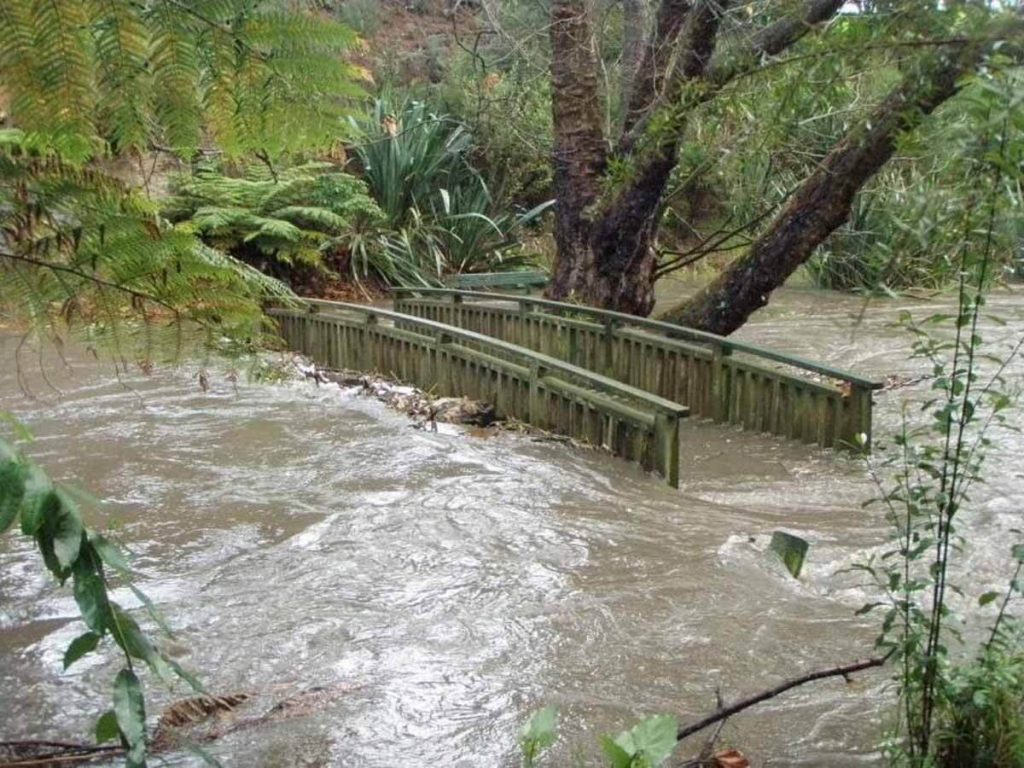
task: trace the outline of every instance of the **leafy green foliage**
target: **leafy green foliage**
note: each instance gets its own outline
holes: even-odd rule
[[[882,494],[875,502],[882,505],[895,533],[893,545],[858,568],[868,574],[885,599],[865,606],[861,612],[885,608],[878,645],[891,653],[900,697],[899,715],[888,753],[894,763],[912,766],[1020,765],[1020,751],[1009,763],[993,762],[982,735],[1006,726],[1010,744],[1019,736],[1024,698],[1012,679],[1019,667],[1020,635],[1017,619],[1008,611],[1012,598],[1020,596],[1020,558],[1005,593],[983,592],[976,600],[984,606],[1000,600],[1000,609],[981,648],[973,660],[954,662],[950,643],[963,639],[954,624],[952,595],[970,594],[971,588],[953,583],[954,563],[968,543],[957,531],[960,520],[969,507],[971,486],[983,481],[982,469],[990,444],[988,430],[1006,426],[1006,412],[1016,392],[1004,373],[1024,345],[1024,337],[1002,359],[984,355],[978,325],[992,263],[994,237],[975,236],[979,218],[990,230],[995,224],[1008,169],[1004,162],[1009,121],[1005,119],[990,123],[996,151],[979,156],[973,178],[981,190],[976,208],[964,210],[959,264],[959,304],[956,316],[936,315],[919,322],[904,314],[903,322],[914,336],[913,356],[927,360],[932,366],[934,396],[924,406],[925,424],[905,423],[885,464],[892,469],[891,481],[883,480],[876,466],[871,469]],[[979,367],[986,360],[996,368],[984,381]],[[990,696],[985,692],[990,685],[999,692]]]
[[[13,124],[24,131],[28,149],[76,164],[104,153],[105,145],[117,152],[144,150],[151,141],[163,142],[187,158],[200,145],[204,129],[220,149],[233,156],[261,150],[272,156],[334,142],[343,126],[346,98],[360,95],[357,70],[339,58],[357,42],[353,31],[318,16],[282,12],[243,0],[200,0],[185,7],[169,0],[148,3],[11,0],[0,7],[0,23],[6,31],[0,43],[0,58]]]
[[[381,97],[365,119],[353,122],[362,137],[355,149],[365,179],[393,229],[382,241],[383,250],[398,274],[417,274],[420,283],[433,281],[450,272],[497,271],[519,267],[529,262],[520,250],[519,235],[542,215],[551,203],[542,204],[517,215],[503,209],[492,196],[484,180],[467,160],[473,140],[462,125],[449,118],[431,113],[422,102],[407,101],[394,105],[390,97]]]
[[[361,271],[364,276],[377,266],[369,247],[358,249],[360,238],[372,237],[383,221],[383,215],[361,181],[326,163],[300,165],[273,173],[265,167],[251,166],[243,177],[230,177],[214,169],[203,169],[190,176],[177,178],[173,195],[162,211],[173,221],[178,222],[176,229],[200,235],[207,243],[260,267],[266,272],[288,276],[294,267],[303,266],[324,270],[329,269],[339,253],[356,251],[359,258],[351,260],[352,273],[358,278]]]
[[[537,70],[521,56],[502,48],[498,41],[486,41],[477,57],[461,51],[449,65],[444,81],[431,90],[431,99],[466,125],[475,140],[468,154],[475,167],[480,170],[490,188],[499,190],[501,198],[528,205],[539,204],[553,197],[552,187],[553,173],[550,157],[553,141],[550,82],[546,68]],[[499,12],[507,13],[507,6]]]
[[[556,741],[556,730],[557,710],[553,707],[544,707],[534,713],[522,728],[520,734],[520,743],[523,757],[522,762],[523,768],[533,768],[541,754]]]
[[[870,12],[838,15],[820,34],[810,35],[754,77],[736,81],[716,99],[689,113],[680,162],[668,191],[660,275],[711,254],[728,254],[745,249],[840,140],[899,79],[918,65],[922,41],[977,35],[997,6],[945,11],[925,3],[902,9],[900,13]],[[969,178],[975,161],[991,149],[977,140],[992,133],[986,111],[972,105],[992,88],[1004,91],[1002,100],[1015,108],[992,111],[1013,124],[1006,157],[1017,155],[1022,119],[1019,70],[998,54],[988,61],[981,73],[919,128],[899,136],[896,155],[859,193],[847,222],[830,236],[806,265],[805,275],[820,287],[883,294],[911,288],[946,289],[957,286],[960,230],[948,224],[975,201],[976,187]],[[999,225],[993,229],[993,263],[1001,267],[1013,261],[1022,230],[1019,183],[1007,183],[1000,195]],[[756,4],[751,10],[755,18],[770,19],[779,9],[775,4]],[[745,21],[734,17],[726,23],[740,25]],[[664,131],[678,126],[668,119]]]
[[[958,278],[957,252],[963,245],[963,229],[948,225],[976,203],[977,188],[970,182],[980,161],[997,153],[1009,169],[1024,163],[1024,110],[1003,105],[1020,105],[1024,87],[1018,73],[995,69],[973,78],[963,96],[944,110],[940,121],[929,123],[927,127],[903,139],[899,161],[886,167],[876,180],[859,195],[848,223],[839,230],[807,266],[816,284],[834,289],[890,292],[912,287],[942,289],[955,285]],[[1024,227],[1019,173],[1011,171],[994,202],[996,206],[995,226],[969,233],[975,240],[992,236],[992,260],[1000,267],[1010,268],[1016,257]],[[991,136],[1002,129],[991,120],[1006,120],[1008,141],[1001,151],[992,146]],[[999,269],[991,270],[990,279],[999,279]]]
[[[120,733],[127,749],[126,768],[140,768],[145,766],[146,742],[144,701],[139,680],[131,669],[121,669],[115,681],[113,695],[113,710]]]
[[[656,715],[643,720],[628,731],[624,731],[614,738],[607,736],[602,737],[602,748],[609,760],[612,768],[654,768],[662,764],[671,754],[675,747],[678,724],[676,718],[666,715]]]
[[[656,715],[645,719],[614,737],[606,734],[601,737],[601,747],[612,768],[655,768],[663,764],[676,747],[679,728],[677,719],[668,715]],[[520,741],[523,768],[533,768],[541,756],[557,739],[556,729],[557,711],[554,707],[545,707],[533,713],[520,732]]]
[[[112,351],[116,360],[148,363],[157,352],[175,355],[182,349],[185,326],[204,329],[206,344],[245,350],[265,340],[267,329],[260,307],[267,301],[287,301],[289,293],[280,283],[203,244],[194,234],[168,226],[154,205],[106,171],[99,160],[160,150],[191,159],[202,144],[231,159],[257,153],[271,163],[284,153],[330,147],[344,135],[350,100],[360,95],[357,70],[341,58],[357,40],[351,30],[318,16],[285,12],[246,0],[202,0],[184,6],[172,0],[149,3],[13,0],[0,7],[0,60],[10,128],[0,129],[0,310],[58,341],[74,326],[96,350]]]
[[[466,157],[473,141],[463,126],[450,118],[435,114],[422,102],[410,100],[400,101],[389,95],[382,95],[375,100],[371,110],[364,116],[349,119],[357,140],[355,151],[363,175],[373,195],[393,227],[398,228],[409,222],[413,211],[427,208],[438,189],[451,189],[475,177]]]
[[[1019,653],[991,647],[974,663],[952,667],[945,684],[938,716],[938,726],[935,740],[936,764],[945,767],[999,768],[1003,766],[1020,766],[1024,760],[1024,656]]]
[[[176,676],[200,691],[198,683],[156,649],[134,619],[110,599],[105,566],[112,564],[122,578],[132,577],[124,555],[110,542],[84,525],[79,509],[69,494],[54,484],[40,468],[23,456],[7,441],[0,439],[0,509],[14,509],[24,533],[33,537],[46,565],[60,584],[72,579],[74,597],[88,631],[75,638],[66,649],[63,662],[65,669],[86,655],[97,650],[105,638],[111,638],[124,655],[126,667],[118,673],[114,686],[113,722],[108,712],[96,725],[97,740],[103,742],[119,734],[126,748],[129,766],[145,766],[145,715],[141,686],[133,668],[133,658],[142,661],[164,681],[170,683]]]
[[[113,352],[115,358],[148,360],[159,354],[176,355],[183,345],[183,322],[189,321],[205,331],[206,342],[215,346],[225,336],[251,345],[261,342],[269,328],[261,312],[261,302],[270,299],[288,301],[289,290],[242,263],[207,247],[191,233],[174,229],[160,217],[154,204],[103,173],[31,156],[21,142],[0,151],[0,307],[38,331],[59,339],[73,328],[94,346]]]

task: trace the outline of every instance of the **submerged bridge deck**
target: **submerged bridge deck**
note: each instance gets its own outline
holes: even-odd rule
[[[679,326],[591,308],[526,297],[465,290],[420,288],[396,290],[395,311],[339,302],[308,300],[303,307],[272,310],[287,344],[325,365],[379,371],[443,395],[462,395],[492,403],[500,415],[600,446],[661,475],[670,485],[679,486],[679,420],[689,414],[826,447],[870,446],[873,392],[881,383],[793,356]]]
[[[380,371],[441,395],[461,395],[492,403],[501,416],[517,419],[535,426],[603,447],[614,454],[658,473],[672,486],[679,486],[679,421],[689,413],[685,406],[547,355],[471,331],[367,306],[324,301],[307,301],[305,309],[274,309],[269,313],[279,319],[283,338],[289,346],[328,366]]]
[[[677,325],[604,310],[534,298],[475,291],[421,288],[396,290],[395,311],[479,332],[546,354],[689,407],[692,415],[825,447],[871,447],[873,392],[883,384],[856,374],[769,349]]]

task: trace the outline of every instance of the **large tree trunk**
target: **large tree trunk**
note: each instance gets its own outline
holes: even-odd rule
[[[781,286],[848,217],[855,196],[865,183],[893,156],[899,135],[915,126],[958,91],[960,78],[977,66],[987,47],[976,45],[942,48],[921,67],[916,67],[867,118],[838,143],[744,256],[731,263],[712,283],[689,300],[663,314],[663,319],[723,335],[735,331],[758,309],[766,305],[772,291]]]
[[[632,178],[613,192],[607,192],[598,206],[596,196],[590,204],[589,218],[583,220],[571,239],[577,251],[563,251],[562,243],[570,239],[563,228],[570,223],[568,217],[556,216],[556,239],[559,249],[555,273],[547,295],[557,299],[575,298],[589,304],[633,314],[648,315],[653,308],[655,255],[652,247],[661,217],[665,188],[677,161],[679,134],[671,131],[661,139],[646,143],[634,160]],[[699,0],[686,16],[681,32],[665,11],[666,6],[685,13],[680,0],[666,0],[659,15],[655,37],[668,36],[681,38],[681,51],[673,63],[674,70],[669,77],[649,79],[646,70],[667,56],[660,46],[668,45],[668,40],[649,47],[643,62],[628,120],[632,124],[650,107],[661,82],[691,81],[701,76],[712,57],[722,6],[706,0]],[[586,267],[579,271],[566,268],[566,262]],[[553,96],[556,104],[562,94],[556,83]],[[556,105],[556,142],[558,135],[558,109]],[[556,157],[556,179],[559,172]]]
[[[555,240],[558,253],[549,294],[557,298],[567,298],[575,292],[585,293],[594,273],[593,255],[590,250],[592,207],[598,198],[607,155],[598,81],[598,69],[589,22],[589,3],[584,0],[552,0],[550,33],[552,48],[552,74],[554,137]]]
[[[653,307],[656,260],[653,247],[661,217],[666,185],[677,162],[678,148],[685,128],[687,108],[706,100],[737,75],[757,67],[763,56],[779,53],[840,7],[842,0],[810,0],[802,12],[767,27],[741,44],[716,55],[719,20],[726,4],[710,0],[661,0],[632,84],[622,134],[616,149],[618,159],[632,168],[628,179],[612,190],[602,190],[602,175],[607,164],[608,148],[601,131],[599,86],[585,0],[553,0],[551,35],[553,54],[552,80],[555,141],[556,244],[558,251],[548,297],[564,300],[569,298],[633,314],[648,315]],[[670,123],[660,127],[657,139],[646,133],[648,123],[665,107],[670,107]],[[687,94],[690,105],[678,104],[688,82],[702,81],[702,87]]]
[[[807,0],[801,10],[750,34],[737,34],[716,52],[719,18],[727,3],[720,0],[661,0],[630,93],[624,128],[615,150],[614,167],[626,169],[622,180],[605,178],[610,148],[602,132],[601,101],[588,17],[590,0],[552,0],[552,74],[555,141],[556,244],[558,249],[549,296],[556,299],[573,298],[594,305],[644,316],[652,311],[656,262],[653,250],[666,190],[691,111],[737,77],[757,69],[765,56],[777,55],[837,13],[844,0]],[[848,216],[855,194],[891,158],[898,135],[914,126],[957,91],[957,79],[977,66],[997,36],[1020,36],[1021,18],[1002,15],[976,43],[948,43],[914,65],[906,80],[857,128],[836,145],[744,257],[735,262],[703,292],[665,315],[674,321],[725,334],[737,329]]]

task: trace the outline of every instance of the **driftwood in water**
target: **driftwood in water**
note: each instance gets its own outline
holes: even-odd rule
[[[435,397],[418,388],[401,384],[385,377],[347,370],[335,371],[323,369],[311,364],[297,366],[300,373],[318,384],[334,383],[343,388],[358,388],[362,394],[372,396],[394,409],[418,420],[417,426],[431,428],[438,423],[445,423],[484,427],[494,424],[498,420],[493,405],[468,398],[452,397]]]
[[[206,695],[180,700],[168,706],[161,715],[149,743],[149,754],[159,754],[214,741],[231,733],[308,716],[317,713],[346,693],[356,690],[361,686],[348,684],[337,684],[326,686],[311,686],[259,708],[260,695],[247,692],[218,696]],[[0,768],[64,768],[122,757],[125,751],[118,745],[100,745],[62,741],[27,740],[0,742]]]

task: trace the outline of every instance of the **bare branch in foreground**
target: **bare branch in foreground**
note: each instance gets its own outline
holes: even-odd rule
[[[771,699],[791,689],[813,681],[840,676],[844,677],[857,672],[884,665],[889,657],[885,656],[860,661],[850,664],[810,673],[784,682],[773,688],[724,707],[720,707],[717,711],[694,723],[680,727],[677,733],[677,742],[717,722],[764,701]]]

